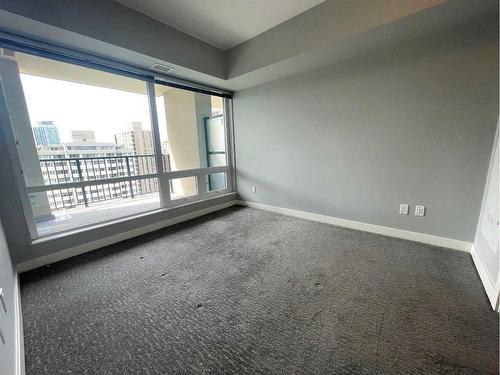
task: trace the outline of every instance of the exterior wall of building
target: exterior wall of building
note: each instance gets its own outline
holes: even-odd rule
[[[204,118],[212,115],[212,106],[210,96],[182,90],[168,90],[163,95],[164,105],[169,147],[171,152],[169,156],[172,170],[182,170],[198,168],[206,166],[206,153],[204,129]],[[180,179],[172,181],[172,188],[174,193],[188,196],[196,193],[196,183],[191,179]]]
[[[95,133],[94,131],[86,130],[71,130],[71,135],[73,142],[78,143],[92,142],[96,143]]]

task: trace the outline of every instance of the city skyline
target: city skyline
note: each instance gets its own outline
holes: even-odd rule
[[[136,121],[127,123],[127,127],[114,134],[112,141],[98,139],[94,130],[86,129],[68,129],[70,133],[70,137],[67,141],[51,142],[39,142],[35,132],[39,126],[33,126],[32,128],[34,135],[35,144],[37,147],[42,146],[53,146],[71,144],[91,143],[96,144],[111,144],[119,146],[131,146],[121,137],[117,137],[118,135],[132,131],[132,130],[137,131],[148,132],[150,136],[152,132],[148,129],[142,129],[142,123]],[[51,123],[51,126],[58,129],[58,124],[52,120],[44,120],[43,123]],[[86,139],[82,140],[82,133],[87,133]],[[117,140],[121,138],[121,142]],[[137,124],[140,126],[137,128]]]
[[[138,122],[128,123],[125,130],[114,135],[114,142],[101,142],[97,140],[94,131],[85,129],[71,130],[71,142],[63,142],[56,144],[47,144],[37,145],[37,153],[40,160],[41,173],[45,184],[74,182],[81,179],[88,180],[133,175],[141,175],[153,173],[156,167],[154,156],[143,156],[153,154],[153,146],[151,136],[151,131],[142,129],[142,124]],[[158,190],[158,185],[157,181],[149,179],[135,181],[91,186],[86,189],[68,189],[64,191],[47,191],[47,198],[51,209],[74,207],[96,200],[109,199],[152,193]],[[57,124],[50,119],[44,122],[57,130]]]
[[[39,122],[48,121],[54,121],[58,127],[60,135],[60,143],[66,143],[71,142],[71,130],[91,130],[95,132],[97,139],[105,143],[114,143],[114,135],[126,129],[128,122],[141,122],[144,130],[151,130],[148,99],[146,95],[130,92],[49,78],[26,74],[20,74],[30,118],[31,127],[35,128]],[[159,122],[165,124],[164,106],[163,101],[158,99],[157,102]],[[166,135],[166,127],[159,127],[162,138]]]

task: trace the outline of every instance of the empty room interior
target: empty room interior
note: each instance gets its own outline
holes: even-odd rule
[[[490,0],[0,0],[0,375],[127,374],[499,374],[500,251],[499,100],[499,1]]]

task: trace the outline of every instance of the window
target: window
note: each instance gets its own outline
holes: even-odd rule
[[[127,76],[20,52],[6,51],[0,58],[0,74],[11,121],[11,128],[23,177],[19,193],[26,196],[25,210],[34,238],[93,225],[157,209],[166,208],[232,191],[227,177],[230,172],[228,153],[227,121],[224,108],[230,103],[229,99],[152,82],[151,78],[131,75]]]
[[[159,128],[162,156],[165,161],[164,165],[166,173],[204,168],[227,167],[227,160],[225,128],[224,103],[222,98],[205,94],[188,91],[159,84],[155,84],[156,105],[158,113]],[[207,179],[207,175],[194,178],[177,178],[172,180],[170,185],[172,199],[195,196],[203,192],[208,192],[225,189],[225,181],[222,186],[220,179],[211,173],[211,177]],[[200,180],[205,185],[197,191]],[[214,189],[212,184],[219,184],[219,189]]]

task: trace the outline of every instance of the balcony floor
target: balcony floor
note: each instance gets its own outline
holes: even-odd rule
[[[160,208],[159,193],[151,193],[142,195],[132,198],[122,198],[110,200],[92,204],[87,207],[79,207],[53,211],[54,218],[36,223],[39,236],[44,236],[55,233],[69,230],[120,218],[153,210]]]

